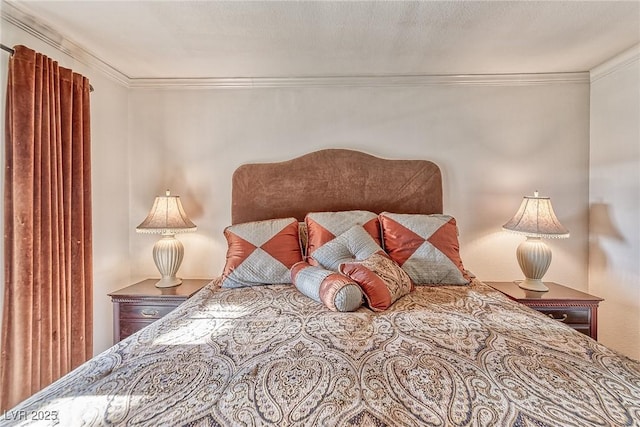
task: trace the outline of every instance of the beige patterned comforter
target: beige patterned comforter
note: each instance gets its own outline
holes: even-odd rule
[[[640,425],[640,364],[624,357],[561,324],[512,301],[478,281],[467,287],[422,287],[397,301],[389,310],[377,314],[363,307],[355,313],[333,313],[287,285],[221,290],[213,283],[171,314],[91,360],[14,409],[28,415],[40,410],[55,413],[60,425],[81,425],[298,426],[451,426],[476,425],[543,426]]]

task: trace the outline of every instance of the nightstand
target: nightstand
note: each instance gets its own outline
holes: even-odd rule
[[[210,279],[184,279],[181,285],[169,288],[158,288],[154,285],[159,279],[148,279],[108,294],[113,302],[113,318],[114,344],[143,328],[169,313],[211,281]]]
[[[598,305],[604,299],[551,282],[544,283],[549,288],[549,292],[534,292],[521,289],[516,282],[483,282],[502,293],[510,298],[566,324],[576,330],[597,340],[597,315]]]

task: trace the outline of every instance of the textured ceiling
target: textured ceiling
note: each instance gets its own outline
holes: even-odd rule
[[[640,42],[640,1],[587,1],[433,2],[318,2],[111,1],[19,1],[12,4],[62,35],[80,45],[130,78],[275,77],[466,74],[563,72],[587,71],[626,49]]]

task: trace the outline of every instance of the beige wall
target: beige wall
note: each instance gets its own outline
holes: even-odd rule
[[[602,343],[640,361],[640,45],[594,70],[591,94],[590,192],[589,199],[592,208],[590,246],[589,291],[606,299],[601,305],[599,321],[599,338]]]
[[[128,111],[128,89],[106,77],[102,72],[77,61],[8,22],[2,20],[1,42],[9,46],[22,44],[49,56],[58,61],[60,65],[74,70],[88,77],[95,90],[91,96],[93,224],[94,288],[94,355],[112,345],[112,308],[108,293],[129,283],[129,192],[129,177],[127,115]],[[9,55],[1,51],[0,112],[1,121],[4,127],[4,115],[6,91],[6,73]],[[4,280],[0,280],[0,295],[4,294]],[[2,136],[4,142],[5,134],[3,129]]]
[[[467,267],[486,280],[509,280],[522,278],[514,253],[522,237],[501,231],[501,227],[515,212],[524,196],[536,190],[551,197],[559,219],[571,230],[571,239],[548,241],[555,257],[546,278],[583,290],[587,289],[587,248],[589,124],[589,82],[584,83],[440,85],[430,86],[226,89],[132,89],[130,96],[130,135],[132,163],[130,240],[133,278],[158,275],[150,254],[157,236],[135,235],[134,228],[145,216],[155,196],[168,188],[182,197],[187,212],[198,226],[198,233],[179,236],[186,248],[181,274],[187,277],[213,277],[220,273],[224,264],[226,245],[221,231],[230,221],[230,182],[233,169],[245,162],[285,160],[320,148],[339,147],[361,150],[381,157],[431,159],[443,169],[445,211],[457,217],[461,232],[462,257]]]

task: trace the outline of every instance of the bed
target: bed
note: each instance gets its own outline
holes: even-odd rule
[[[512,301],[468,274],[469,284],[418,286],[378,312],[364,305],[351,312],[337,312],[302,293],[291,283],[223,288],[219,277],[170,314],[92,359],[14,408],[11,414],[26,414],[23,420],[4,418],[0,425],[33,423],[32,414],[50,415],[41,425],[90,425],[297,426],[581,426],[640,425],[640,365],[563,324]],[[336,212],[358,210],[404,214],[442,215],[442,174],[434,163],[418,160],[386,160],[350,150],[322,150],[286,162],[242,165],[232,177],[232,224],[290,217],[303,222],[308,212]]]

